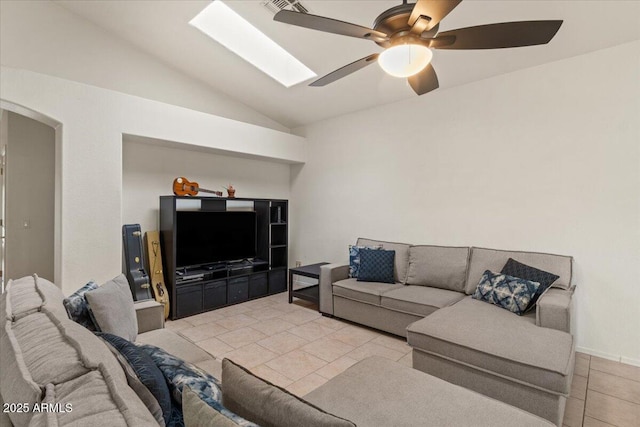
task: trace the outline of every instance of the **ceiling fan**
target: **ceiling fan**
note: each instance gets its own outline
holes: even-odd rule
[[[527,21],[511,22],[482,25],[447,31],[439,33],[439,22],[451,12],[462,0],[419,0],[415,3],[408,4],[403,0],[403,4],[391,8],[381,13],[375,20],[372,28],[320,16],[286,10],[282,10],[274,16],[273,20],[298,26],[330,33],[371,40],[386,50],[367,56],[336,70],[313,82],[309,86],[324,86],[349,75],[371,64],[376,60],[384,71],[393,76],[407,78],[409,84],[419,96],[439,87],[437,75],[431,63],[432,55],[431,49],[489,49],[519,47],[546,44],[554,37],[562,24],[563,20]]]

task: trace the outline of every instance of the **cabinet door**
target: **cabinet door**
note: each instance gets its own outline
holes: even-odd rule
[[[229,279],[228,286],[228,303],[231,304],[248,300],[249,294],[249,277],[241,277],[239,278],[235,278]]]
[[[268,291],[268,284],[267,273],[260,274],[254,274],[250,276],[249,283],[249,297],[252,298],[267,295]]]
[[[223,306],[227,304],[227,280],[219,280],[212,282],[206,283],[204,286],[204,309],[208,310],[216,308]]]
[[[176,291],[177,297],[176,296],[177,318],[186,317],[201,312],[203,309],[203,287],[201,283],[200,284],[183,286],[178,287]]]

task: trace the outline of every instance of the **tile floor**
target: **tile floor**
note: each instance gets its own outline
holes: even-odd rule
[[[316,306],[305,301],[295,299],[293,304],[287,304],[287,294],[283,293],[167,323],[166,327],[176,331],[219,359],[227,357],[248,368],[256,374],[301,396],[320,386],[358,361],[372,355],[378,355],[411,367],[411,349],[402,339],[350,323],[321,316]],[[568,427],[640,426],[640,368],[615,362],[577,352],[575,373],[564,417],[564,425]]]

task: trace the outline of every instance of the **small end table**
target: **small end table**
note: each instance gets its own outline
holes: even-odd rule
[[[293,276],[296,275],[313,278],[319,280],[320,272],[320,267],[330,263],[324,262],[310,265],[293,268],[289,270],[288,293],[288,299],[289,303],[292,303],[293,297],[317,303],[319,302],[319,284],[302,287],[294,290],[293,287]]]

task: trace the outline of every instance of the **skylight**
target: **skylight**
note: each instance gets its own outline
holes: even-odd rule
[[[188,23],[193,26],[222,45],[259,69],[286,87],[290,87],[316,76],[316,74],[275,42],[234,11],[220,0],[215,0]]]

